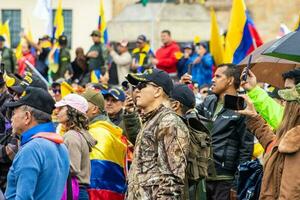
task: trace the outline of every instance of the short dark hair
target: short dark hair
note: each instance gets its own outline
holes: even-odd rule
[[[295,81],[296,86],[299,82],[300,84],[300,68],[296,68],[298,69],[291,70],[287,72],[282,74],[283,79],[285,80],[289,78],[290,79],[294,79]]]
[[[241,70],[237,65],[230,63],[226,63],[224,64],[218,65],[218,68],[223,67],[227,67],[226,72],[225,70],[225,75],[228,77],[233,77],[234,79],[234,85],[235,89],[238,89],[240,86],[240,82]]]
[[[39,110],[30,106],[26,105],[25,105],[23,106],[22,107],[23,111],[27,111],[31,113],[35,120],[38,124],[42,123],[46,123],[51,122],[51,115],[45,112]]]
[[[164,30],[160,33],[165,33],[169,35],[170,36],[171,36],[171,32],[168,30]]]

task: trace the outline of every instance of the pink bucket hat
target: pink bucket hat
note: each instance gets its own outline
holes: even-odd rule
[[[87,100],[83,97],[79,95],[75,94],[70,94],[68,95],[67,95],[61,100],[55,104],[55,107],[60,107],[68,105],[69,106],[85,114],[87,114],[86,113],[88,109],[88,104]]]

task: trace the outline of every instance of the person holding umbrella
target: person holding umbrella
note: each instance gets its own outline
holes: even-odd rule
[[[268,124],[264,120],[261,115],[259,115],[249,97],[243,95],[247,105],[246,109],[237,111],[240,114],[248,116],[248,120],[247,127],[254,133],[265,150],[264,171],[261,188],[260,196],[260,200],[294,199],[299,199],[300,195],[299,187],[300,183],[299,164],[300,166],[300,134],[299,136],[300,128],[300,84],[298,83],[295,88],[280,90],[279,94],[283,99],[287,101],[284,112],[282,122],[278,129],[274,133]]]

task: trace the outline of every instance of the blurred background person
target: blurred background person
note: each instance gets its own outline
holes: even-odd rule
[[[16,71],[16,57],[14,51],[6,46],[5,45],[5,39],[1,34],[0,36],[0,53],[2,58],[2,62],[4,65],[4,69],[5,69],[7,73],[15,73]]]
[[[85,75],[87,72],[87,60],[85,56],[84,51],[82,47],[77,47],[75,51],[76,56],[74,60],[71,64],[73,72],[72,78],[72,82],[75,82],[81,84],[79,85],[83,85],[89,82],[89,80],[84,79]]]
[[[136,48],[132,50],[133,63],[132,61],[131,71],[134,72],[142,73],[146,69],[152,68],[151,59],[151,58],[155,57],[150,45],[147,41],[147,39],[145,35],[140,35],[137,37],[136,44]]]
[[[32,54],[31,49],[31,45],[27,41],[22,44],[22,56],[18,61],[18,74],[23,77],[25,75],[26,67],[27,69],[27,64],[24,62],[26,61],[30,62],[34,67],[35,65],[35,56]]]
[[[127,40],[123,40],[117,43],[117,53],[111,46],[107,46],[107,50],[110,52],[110,56],[111,56],[114,63],[116,63],[117,66],[118,82],[120,84],[124,81],[126,80],[125,77],[129,72],[130,70],[130,66],[132,62],[132,58],[128,50],[128,42]]]

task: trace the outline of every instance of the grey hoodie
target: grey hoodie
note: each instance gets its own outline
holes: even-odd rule
[[[94,145],[95,146],[97,142],[89,133],[90,132],[84,131],[78,132],[74,130],[70,130],[64,134],[64,142],[68,149],[69,153],[71,166],[70,165],[70,170],[72,177],[76,176],[80,185],[84,185],[88,186],[90,183],[90,178],[91,170],[89,154],[89,153]]]

